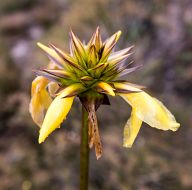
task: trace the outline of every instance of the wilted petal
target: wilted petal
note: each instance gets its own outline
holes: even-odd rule
[[[133,108],[130,119],[127,122],[124,128],[124,138],[123,145],[124,147],[128,147],[130,148],[134,142],[140,129],[142,122],[142,120],[137,117],[136,112]]]
[[[89,134],[89,146],[91,149],[94,143],[95,148],[96,158],[99,159],[101,157],[102,153],[102,146],[99,132],[97,118],[96,116],[95,103],[94,101],[90,101],[88,105],[86,109],[87,109],[88,113],[88,120],[89,132],[88,130]]]
[[[52,133],[55,129],[60,127],[60,125],[66,117],[66,116],[71,108],[74,99],[74,95],[73,97],[63,98],[63,94],[61,93],[60,95],[55,98],[49,107],[45,116],[42,126],[40,130],[39,139],[39,143],[42,143],[48,136],[48,135]]]
[[[48,91],[51,97],[55,97],[55,94],[59,87],[59,85],[57,83],[51,82],[48,84]]]
[[[46,90],[46,86],[48,85],[49,81],[43,77],[39,76],[40,77],[36,77],[32,83],[31,94],[31,101],[29,106],[29,110],[32,117],[32,118],[37,125],[40,126],[42,125],[45,113],[49,106],[52,100],[47,91]]]
[[[145,122],[152,127],[164,130],[170,130],[175,131],[179,128],[180,124],[176,122],[175,118],[174,117],[166,107],[158,100],[152,97],[146,93],[144,92],[139,92],[137,93],[121,94],[122,97],[131,105],[133,109],[136,109],[136,114],[138,118]]]

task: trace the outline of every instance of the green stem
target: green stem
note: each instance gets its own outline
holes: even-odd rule
[[[80,190],[88,190],[88,183],[89,165],[89,153],[88,136],[88,114],[83,105],[82,106],[82,121],[81,138],[80,156]]]

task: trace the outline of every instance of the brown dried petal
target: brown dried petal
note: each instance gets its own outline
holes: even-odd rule
[[[98,128],[98,124],[95,110],[95,106],[94,102],[90,102],[89,106],[88,107],[88,120],[90,127],[90,133],[89,140],[90,138],[89,145],[91,148],[93,143],[95,147],[96,158],[99,159],[102,155],[102,146],[101,142]]]

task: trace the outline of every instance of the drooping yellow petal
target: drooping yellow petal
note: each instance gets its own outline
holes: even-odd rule
[[[49,81],[43,77],[39,76],[35,78],[32,83],[31,94],[31,101],[29,106],[29,110],[32,117],[32,118],[37,125],[40,126],[42,125],[45,113],[49,106],[52,100],[47,91],[46,90],[46,86],[48,85]]]
[[[161,102],[154,98],[149,95],[143,91],[141,92],[125,94],[119,94],[133,107],[131,108],[136,109],[136,114],[138,118],[145,122],[152,127],[164,130],[170,130],[175,131],[179,128],[180,124],[176,122],[175,118],[174,117],[170,112]]]
[[[114,96],[115,96],[115,94],[112,87],[107,83],[103,82],[99,82],[98,85],[98,86],[108,93],[109,95]]]
[[[39,139],[39,143],[42,143],[47,138],[49,134],[53,132],[55,129],[60,127],[60,125],[66,117],[66,116],[71,108],[74,99],[74,95],[73,97],[63,98],[63,94],[61,93],[60,95],[55,98],[49,107],[45,116],[42,126],[40,130]]]
[[[49,94],[46,89],[45,89],[41,90],[41,91],[39,95],[40,95],[40,100],[42,104],[45,108],[47,110],[50,105],[52,101],[52,100]]]
[[[128,147],[130,148],[134,142],[140,129],[142,122],[142,120],[137,117],[136,112],[133,108],[131,115],[131,116],[127,122],[124,128],[124,136],[123,145],[124,147]]]

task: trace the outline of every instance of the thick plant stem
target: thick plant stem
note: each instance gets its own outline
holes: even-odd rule
[[[89,153],[88,136],[88,114],[83,105],[82,106],[82,121],[81,138],[80,156],[80,190],[88,190],[88,183],[89,165]]]

